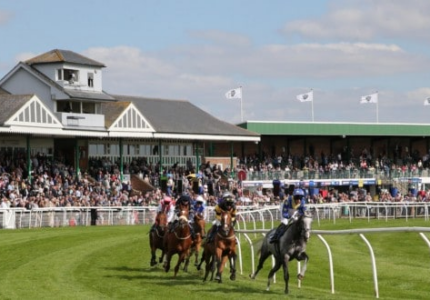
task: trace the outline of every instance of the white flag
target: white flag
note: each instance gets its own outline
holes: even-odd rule
[[[427,97],[424,102],[425,107],[426,106],[430,105],[430,97]]]
[[[313,101],[313,91],[310,91],[310,92],[298,95],[297,94],[297,99],[301,102],[308,102]]]
[[[237,88],[235,89],[229,90],[225,95],[227,99],[241,99],[242,97],[242,92],[241,88]]]
[[[378,103],[378,93],[373,93],[375,94],[365,95],[367,96],[362,96],[361,99],[360,104],[374,103]]]

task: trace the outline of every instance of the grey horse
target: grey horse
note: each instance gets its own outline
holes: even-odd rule
[[[259,249],[260,257],[256,272],[250,275],[251,280],[255,278],[260,270],[261,270],[266,259],[272,254],[275,258],[275,266],[269,271],[267,286],[267,291],[270,291],[270,283],[275,273],[283,266],[285,286],[285,293],[288,294],[289,271],[288,268],[289,261],[295,259],[299,261],[304,260],[304,265],[301,271],[298,275],[298,279],[303,279],[305,274],[309,258],[306,252],[307,243],[310,237],[312,220],[312,216],[306,211],[304,215],[302,215],[294,222],[290,224],[286,232],[280,239],[278,243],[270,243],[270,239],[277,229],[270,230],[262,241],[260,251]]]

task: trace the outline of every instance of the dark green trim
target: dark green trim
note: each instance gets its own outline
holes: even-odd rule
[[[254,122],[250,121],[239,125],[241,127],[253,132],[263,135],[306,135],[310,136],[314,135],[323,136],[333,136],[335,135],[346,136],[419,136],[423,137],[430,136],[430,124],[392,124],[344,123],[304,123],[282,122]]]

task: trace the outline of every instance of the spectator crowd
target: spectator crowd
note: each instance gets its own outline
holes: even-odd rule
[[[166,193],[175,198],[185,191],[195,199],[200,194],[209,206],[215,206],[222,192],[229,189],[238,199],[238,205],[278,204],[288,192],[287,188],[279,194],[259,186],[251,191],[242,191],[241,182],[231,175],[244,170],[247,174],[283,171],[289,179],[295,172],[304,171],[308,174],[330,174],[334,172],[355,170],[361,172],[372,170],[388,174],[392,172],[421,172],[429,167],[428,155],[421,157],[418,152],[411,153],[404,151],[403,156],[397,145],[390,159],[385,152],[375,156],[372,149],[362,149],[357,156],[346,148],[336,155],[322,152],[317,157],[312,149],[301,155],[286,154],[270,156],[265,153],[260,157],[256,154],[239,159],[238,165],[232,170],[228,168],[222,169],[218,165],[208,162],[203,164],[196,169],[190,161],[184,166],[177,165],[163,166],[163,173],[159,174],[160,166],[156,164],[150,164],[142,157],[124,165],[123,173],[127,175],[136,174],[155,188],[146,192],[134,190],[129,181],[121,180],[119,164],[105,159],[90,159],[88,169],[77,175],[73,167],[39,153],[31,157],[31,172],[29,177],[25,151],[11,153],[0,151],[0,207],[20,207],[29,209],[41,207],[94,206],[156,206]],[[346,192],[330,188],[326,194],[307,195],[307,203],[359,201],[373,200],[370,194],[363,195],[350,191]],[[416,195],[406,194],[391,195],[389,191],[380,190],[378,197],[379,201],[395,202],[404,201],[428,201],[430,197],[429,192],[421,191]],[[165,178],[168,183],[164,189],[160,178]]]

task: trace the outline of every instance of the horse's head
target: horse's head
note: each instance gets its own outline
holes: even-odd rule
[[[232,228],[232,218],[230,212],[224,211],[221,214],[221,218],[220,222],[221,224],[220,228],[222,232],[224,232],[225,235],[227,235]]]
[[[306,242],[309,240],[311,233],[311,225],[313,220],[311,215],[309,213],[305,212],[305,214],[301,216],[300,217],[297,223],[299,224],[299,227],[300,235]]]
[[[178,222],[180,226],[182,226],[187,225],[188,227],[188,219],[187,215],[180,215],[178,218]]]
[[[188,207],[181,207],[178,213],[178,217],[184,216],[187,220],[189,217],[189,211]]]
[[[159,212],[156,217],[156,219],[158,223],[159,226],[164,229],[167,225],[168,221],[167,223],[167,216],[165,212]]]
[[[196,233],[201,233],[199,234],[204,235],[205,226],[205,222],[204,217],[202,213],[196,213],[194,216],[194,226]]]

